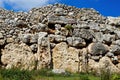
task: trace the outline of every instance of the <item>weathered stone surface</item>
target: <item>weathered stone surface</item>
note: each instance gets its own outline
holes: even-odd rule
[[[89,65],[87,65],[89,57],[90,57],[88,54],[88,52],[86,48],[84,48],[80,50],[79,57],[79,61],[80,59],[79,64],[79,72],[86,72],[87,70],[87,68],[85,68]]]
[[[120,63],[116,65],[118,68],[119,70],[120,68]]]
[[[65,36],[57,35],[50,34],[49,37],[51,42],[65,42],[66,41],[66,37]]]
[[[101,61],[104,57],[109,57],[111,61],[111,62],[106,58],[103,61],[107,60],[111,64],[115,66],[120,63],[120,39],[120,27],[119,29],[120,23],[120,19],[119,17],[113,18],[115,17],[105,17],[93,9],[83,8],[77,8],[72,6],[68,6],[63,4],[52,4],[54,5],[43,6],[45,7],[34,8],[27,12],[20,11],[20,12],[9,11],[4,9],[0,8],[0,51],[0,62],[1,62],[0,66],[3,66],[3,68],[21,67],[23,69],[33,69],[52,68],[53,66],[53,71],[56,73],[61,73],[65,71],[66,70],[73,72],[86,72],[89,60],[91,60],[91,64],[95,67],[92,68],[96,71],[98,66],[98,69],[100,65],[104,66],[102,61],[101,63]]]
[[[98,60],[102,57],[98,56],[93,56],[90,58],[96,61],[100,61]]]
[[[26,27],[27,27],[27,23],[22,20],[18,20],[15,24],[17,24],[15,25],[21,28]]]
[[[55,12],[55,15],[60,16],[65,16],[67,14],[64,13],[64,9],[62,8],[56,8],[54,12]]]
[[[103,42],[103,33],[101,32],[96,32],[94,36],[97,43],[98,42]]]
[[[108,24],[115,25],[120,25],[120,17],[107,17],[108,19]]]
[[[35,58],[33,54],[31,49],[30,48],[30,47],[23,43],[21,44],[15,44],[11,43],[7,45],[6,45],[4,50],[2,52],[1,61],[3,65],[4,63],[5,68],[8,68],[6,69],[11,68],[16,68],[27,69],[31,70],[35,68]]]
[[[115,57],[111,58],[112,63],[117,64],[118,62],[118,57],[117,56],[113,56]]]
[[[38,41],[38,34],[33,34],[35,35],[31,35],[30,42],[31,43],[37,43]]]
[[[119,45],[120,47],[120,40],[115,40],[117,41],[113,41],[112,44],[115,45]]]
[[[2,33],[0,33],[0,39],[3,39],[4,38]]]
[[[109,51],[106,55],[106,56],[111,58],[114,57],[114,53],[110,52]]]
[[[105,41],[105,43],[110,43],[114,41],[115,39],[115,35],[105,34],[103,36],[103,41]]]
[[[55,38],[55,42],[65,42],[66,41],[66,37],[64,36],[56,35],[54,36]]]
[[[53,50],[53,55],[52,53],[53,57],[52,56],[53,60],[53,69],[62,69],[72,72],[77,72],[79,67],[78,68],[79,64],[79,59],[78,54],[79,56],[79,50],[75,49],[76,48],[70,47],[68,49],[68,45],[64,42],[60,42],[62,43],[57,44]]]
[[[116,55],[119,55],[120,53],[120,46],[116,45],[111,45],[110,47],[110,51]]]
[[[84,39],[89,40],[93,39],[93,35],[92,31],[84,29],[79,30],[81,29],[74,29],[73,34],[73,36],[78,37],[80,37]]]
[[[19,34],[19,39],[24,43],[30,43],[31,34]]]
[[[7,38],[6,41],[6,43],[10,43],[14,42],[14,39],[12,38]]]
[[[38,50],[36,55],[35,53],[35,56],[37,60],[37,69],[48,68],[50,67],[51,59],[50,47],[50,43],[48,37],[47,38],[47,33],[45,32],[40,32],[38,35]]]
[[[65,73],[65,70],[63,69],[53,69],[52,72],[55,73],[59,74],[64,73]]]
[[[108,46],[104,44],[97,42],[99,43],[91,43],[88,47],[88,52],[93,55],[101,55],[105,54],[108,50]]]
[[[118,38],[119,40],[120,38],[120,31],[114,31],[116,34]]]
[[[118,59],[119,64],[120,62],[120,55],[118,55],[117,57]]]
[[[67,40],[68,45],[75,47],[82,47],[86,46],[86,44],[85,40],[79,37],[68,37]]]
[[[95,62],[94,60],[90,59],[89,60],[88,67],[89,65],[88,69],[91,70],[95,71],[95,72],[99,73],[103,70],[106,71],[104,70],[109,70],[111,72],[115,72],[119,73],[120,71],[111,61],[108,57],[102,57],[99,62]]]
[[[74,19],[65,17],[66,16],[57,16],[51,15],[53,16],[48,16],[47,20],[48,18],[48,23],[57,24],[75,24],[76,22]]]
[[[46,24],[39,23],[37,24],[29,27],[31,28],[33,33],[41,31],[47,31],[47,27],[48,28]]]
[[[5,43],[5,39],[0,39],[0,45],[4,45]]]
[[[32,44],[30,47],[33,52],[37,52],[38,46],[37,44]]]

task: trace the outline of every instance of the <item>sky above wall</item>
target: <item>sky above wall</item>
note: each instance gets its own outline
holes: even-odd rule
[[[120,16],[120,0],[0,0],[0,7],[2,7],[9,10],[20,11],[27,11],[34,7],[38,7],[43,6],[50,4],[59,3],[65,4],[73,6],[80,8],[93,8],[100,12],[102,15],[107,16],[113,16],[115,17]]]

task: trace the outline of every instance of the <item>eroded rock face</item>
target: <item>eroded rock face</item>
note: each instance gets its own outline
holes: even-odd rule
[[[93,55],[104,55],[108,50],[108,46],[104,44],[97,42],[99,43],[91,43],[88,47],[88,52]]]
[[[79,56],[79,50],[76,49],[72,47],[68,47],[68,45],[64,42],[60,42],[62,43],[57,44],[53,50],[53,55],[52,53],[53,57],[52,56],[53,60],[53,69],[62,69],[72,72],[77,72],[79,68],[79,59],[78,54]]]
[[[67,39],[68,45],[75,47],[82,47],[86,46],[86,44],[85,40],[79,37],[68,37]]]
[[[108,17],[108,23],[112,25],[118,25],[116,26],[120,25],[120,17],[116,18],[118,17]]]
[[[88,69],[95,71],[97,73],[101,73],[102,70],[105,70],[103,71],[108,70],[110,70],[108,71],[115,73],[113,72],[118,72],[119,74],[120,71],[111,61],[108,57],[105,57],[101,58],[99,62],[95,62],[94,60],[90,59],[88,65]]]
[[[100,66],[105,67],[106,62],[108,62],[111,69],[109,70],[116,72],[120,71],[116,67],[116,65],[119,69],[120,59],[120,27],[119,29],[120,23],[120,18],[118,17],[105,17],[93,9],[81,8],[76,8],[72,6],[68,6],[63,4],[55,4],[51,5],[48,5],[43,7],[31,9],[29,12],[16,12],[10,11],[0,8],[0,60],[0,65],[4,68],[13,68],[15,67],[23,69],[36,69],[34,70],[45,68],[53,68],[53,72],[58,73],[64,73],[65,71],[66,70],[72,72],[85,72],[88,63],[91,66],[88,68],[98,71],[99,73],[99,68],[102,67]]]
[[[11,43],[7,45],[6,45],[4,50],[2,52],[1,60],[2,64],[6,67],[5,68],[9,69],[7,68],[14,68],[15,67],[23,69],[27,69],[31,70],[35,68],[35,58],[33,53],[30,48],[30,47],[23,43],[19,44],[15,44]]]
[[[47,36],[47,33],[45,32],[40,32],[38,36],[39,37],[38,40],[38,50],[36,55],[35,53],[35,56],[37,60],[37,69],[48,68],[50,67],[51,59],[50,46],[49,39],[45,36]]]

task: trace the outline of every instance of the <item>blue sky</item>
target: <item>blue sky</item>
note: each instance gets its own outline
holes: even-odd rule
[[[46,4],[51,4],[52,2],[52,4],[57,2],[73,6],[80,8],[93,8],[100,12],[102,15],[107,16],[113,16],[115,17],[120,16],[120,0],[0,0],[0,7],[3,7],[10,10],[20,11],[18,10],[22,11],[20,10],[26,11],[34,7],[38,7],[48,5]]]

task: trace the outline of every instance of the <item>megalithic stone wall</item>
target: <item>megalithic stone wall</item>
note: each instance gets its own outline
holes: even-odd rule
[[[28,70],[36,69],[49,68],[53,69],[54,72],[62,72],[67,71],[74,72],[78,72],[95,71],[99,73],[101,69],[102,68],[106,69],[108,68],[113,72],[120,72],[120,17],[107,17],[103,16],[97,11],[91,8],[76,8],[72,6],[68,6],[63,4],[52,4],[54,5],[49,5],[44,7],[36,8],[31,9],[29,12],[16,12],[10,11],[0,8],[0,67],[3,68],[10,69],[8,68],[13,68],[30,69]]]

